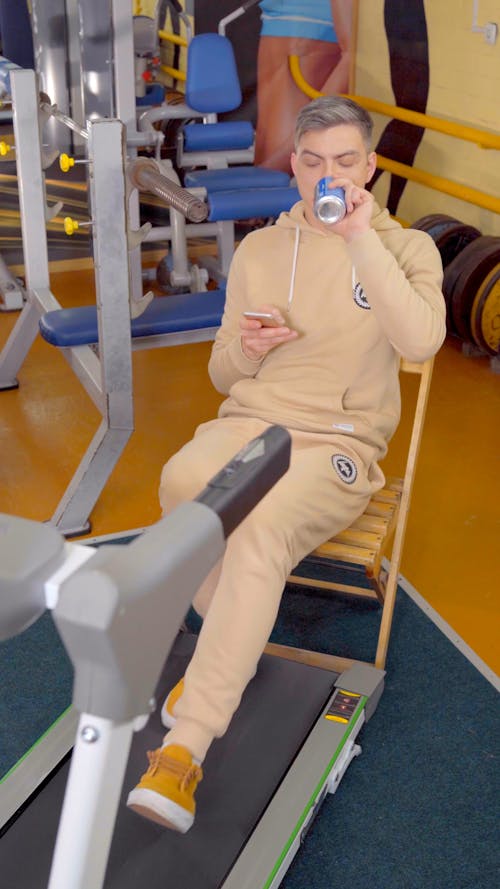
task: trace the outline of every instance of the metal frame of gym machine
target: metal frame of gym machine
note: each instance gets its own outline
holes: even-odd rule
[[[85,346],[66,350],[65,356],[103,417],[100,426],[52,519],[53,523],[66,533],[84,533],[86,520],[110,472],[124,448],[133,429],[132,375],[129,294],[129,255],[126,237],[127,226],[125,193],[123,124],[118,120],[90,122],[88,132],[88,161],[92,171],[89,180],[97,303],[99,322],[99,358],[91,347]],[[12,74],[14,122],[27,292],[27,301],[0,356],[0,387],[8,389],[17,385],[16,375],[39,330],[38,323],[42,313],[61,308],[50,289],[46,234],[45,187],[42,168],[39,119],[40,111],[34,71],[20,70]]]
[[[64,349],[63,354],[101,414],[102,421],[50,521],[68,537],[89,531],[88,517],[133,431],[132,349],[157,347],[214,338],[214,329],[176,333],[131,341],[129,317],[139,314],[152,298],[150,294],[143,295],[140,242],[152,232],[149,223],[139,229],[139,197],[126,174],[126,164],[137,156],[136,146],[147,144],[151,136],[136,131],[136,121],[131,13],[117,0],[113,0],[111,21],[101,22],[101,29],[112,31],[114,68],[108,65],[109,93],[112,98],[114,84],[117,119],[90,119],[86,128],[53,106],[40,103],[37,76],[33,71],[19,69],[11,73],[13,113],[26,283],[26,303],[9,338],[0,355],[0,390],[18,386],[16,376],[39,330],[38,323],[42,313],[62,308],[50,289],[46,220],[62,209],[60,204],[50,208],[46,205],[44,169],[47,165],[47,153],[42,146],[42,132],[47,122],[61,124],[75,132],[87,149],[89,199],[93,241],[99,340],[97,349],[86,345]],[[186,242],[181,220],[184,214],[172,208],[173,223],[167,233],[176,233]],[[88,59],[90,51],[82,37],[81,59]],[[82,4],[81,15],[88,15],[93,4]],[[59,154],[57,150],[50,155],[51,162]],[[167,229],[162,228],[159,234],[165,238]]]

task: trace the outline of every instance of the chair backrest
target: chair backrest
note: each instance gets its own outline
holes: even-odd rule
[[[207,33],[194,36],[188,46],[185,94],[187,104],[197,112],[217,114],[234,110],[239,107],[242,101],[242,94],[232,45],[227,37],[213,33]]]
[[[290,575],[289,582],[379,600],[382,605],[375,659],[370,663],[383,670],[385,666],[397,591],[401,559],[414,480],[432,376],[433,357],[420,364],[401,359],[400,372],[420,375],[417,395],[414,404],[409,442],[406,452],[406,465],[401,478],[386,479],[386,486],[374,495],[363,514],[348,528],[318,547],[311,555],[334,564],[357,566],[362,568],[373,589],[367,588],[365,584],[355,585],[342,583],[334,579],[320,580],[299,574]],[[347,668],[353,660],[335,655],[267,643],[266,651],[323,668],[341,671]],[[388,569],[381,563],[390,557]]]
[[[431,382],[434,358],[431,358],[421,363],[411,362],[405,359],[401,359],[400,372],[420,375],[416,402],[414,408],[412,428],[408,449],[403,486],[402,505],[406,497],[410,499],[414,480],[414,476],[419,452]]]
[[[385,664],[396,597],[399,572],[413,486],[431,383],[434,357],[420,363],[414,363],[402,358],[400,368],[403,373],[419,374],[420,378],[413,417],[412,429],[408,448],[398,519],[396,525],[385,597],[380,626],[375,665],[383,668]]]

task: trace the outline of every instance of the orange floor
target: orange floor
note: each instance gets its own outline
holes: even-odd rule
[[[448,339],[437,358],[402,566],[403,575],[491,669],[500,673],[498,602],[499,493],[500,377],[492,372],[487,358],[465,358],[457,341]],[[59,351],[37,338],[19,373],[20,389],[0,393],[0,511],[40,520],[50,519],[98,425],[98,413]],[[162,463],[189,437],[197,424],[213,416],[221,399],[208,381],[206,370],[210,343],[133,353],[136,429],[91,515],[93,536],[150,525],[159,518],[157,487]],[[64,306],[93,301],[93,273],[88,271],[54,273],[51,287]],[[383,469],[395,472],[406,429],[404,417]],[[0,348],[6,340],[18,313],[0,313]]]

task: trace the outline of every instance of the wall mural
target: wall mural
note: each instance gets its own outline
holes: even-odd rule
[[[349,87],[349,49],[351,41],[352,13],[352,0],[316,0],[312,2],[263,0],[259,5],[261,10],[261,25],[257,59],[257,98],[256,163],[272,168],[290,171],[289,162],[291,138],[297,113],[308,100],[290,75],[288,57],[297,54],[304,79],[315,89],[326,94],[347,92]]]
[[[246,117],[252,119],[256,127],[256,163],[290,172],[289,161],[294,121],[298,110],[309,100],[295,83],[289,70],[288,57],[293,54],[299,57],[302,75],[315,90],[329,94],[350,92],[350,74],[355,48],[354,26],[357,0],[260,0],[241,17],[228,26],[227,33],[235,50],[244,96]],[[395,105],[425,113],[429,89],[428,42],[424,0],[385,0],[384,20]],[[424,129],[400,121],[390,120],[374,149],[386,157],[411,165],[423,135]],[[217,30],[218,21],[236,8],[234,0],[214,4],[206,0],[195,0],[195,29],[197,33]],[[400,177],[392,176],[387,205],[394,215],[407,182]],[[375,175],[372,186],[380,174]]]
[[[253,121],[256,127],[256,163],[271,168],[291,172],[289,161],[292,146],[292,135],[296,113],[310,100],[295,83],[290,73],[288,59],[290,55],[298,55],[303,78],[316,90],[327,93],[347,92],[349,88],[350,54],[354,0],[261,0],[227,28],[227,34],[233,45],[247,102],[251,107]],[[217,21],[213,17],[213,4],[199,0],[195,4],[195,28],[197,33],[216,30],[218,21],[235,8],[235,2],[217,4]],[[254,93],[254,103],[249,102],[249,89]]]
[[[391,82],[395,105],[425,114],[429,90],[429,59],[427,29],[424,0],[384,0],[384,20],[389,52]],[[397,120],[391,120],[386,126],[374,149],[384,157],[412,166],[419,145],[426,129]],[[392,175],[387,204],[390,213],[395,214],[406,183],[406,179]],[[372,180],[371,187],[375,184],[382,171],[377,170]]]

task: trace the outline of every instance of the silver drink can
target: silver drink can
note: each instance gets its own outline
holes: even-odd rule
[[[315,188],[314,203],[313,207],[315,215],[322,223],[332,225],[341,220],[346,215],[345,194],[344,189],[340,187],[333,188],[329,188],[330,177],[325,177],[319,180]]]

